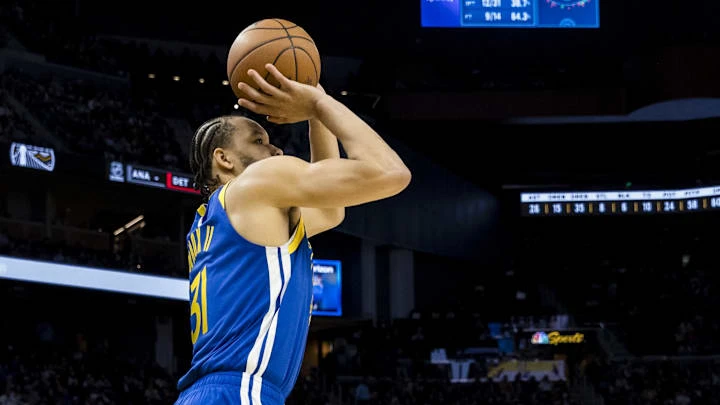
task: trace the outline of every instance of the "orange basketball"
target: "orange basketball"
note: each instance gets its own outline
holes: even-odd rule
[[[247,73],[248,69],[254,69],[271,84],[276,86],[279,84],[267,71],[264,66],[269,63],[274,65],[282,74],[290,79],[306,84],[314,86],[318,84],[320,76],[321,66],[320,54],[312,38],[303,28],[289,21],[281,19],[265,19],[254,23],[243,30],[236,38],[230,48],[227,60],[227,73],[229,82],[237,98],[248,98],[237,88],[238,82],[244,82],[257,89],[257,85]]]

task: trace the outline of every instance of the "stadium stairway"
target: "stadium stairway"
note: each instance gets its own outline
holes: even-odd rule
[[[6,93],[6,101],[16,112],[19,115],[31,125],[38,136],[44,139],[58,151],[67,152],[70,150],[67,146],[61,139],[57,137],[42,124],[25,106],[11,95]],[[37,145],[41,147],[45,145]]]
[[[610,360],[617,360],[626,359],[632,357],[630,352],[613,331],[611,327],[602,327],[598,333],[598,339],[601,346],[605,350],[606,354]]]
[[[537,287],[541,302],[541,305],[546,308],[551,308],[558,314],[567,314],[569,318],[569,324],[574,326],[574,320],[572,315],[565,305],[558,299],[556,293],[548,286],[544,284],[541,284]]]
[[[620,359],[627,358],[632,356],[628,349],[607,324],[600,327],[598,333],[600,345],[610,359]],[[542,284],[538,286],[538,291],[540,295],[542,305],[555,310],[559,314],[567,314],[569,319],[569,325],[575,325],[575,318],[571,312],[567,308],[557,297],[554,291],[547,285]]]

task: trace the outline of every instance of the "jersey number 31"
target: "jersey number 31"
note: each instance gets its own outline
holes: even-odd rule
[[[195,318],[195,324],[193,329],[191,332],[191,340],[193,345],[195,344],[200,335],[202,327],[202,335],[208,332],[207,306],[207,295],[206,291],[207,277],[207,269],[206,267],[196,275],[190,286],[192,296],[192,300],[190,310],[190,316]]]

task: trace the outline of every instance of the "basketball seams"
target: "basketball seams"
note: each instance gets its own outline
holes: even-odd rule
[[[273,62],[271,63],[274,65],[275,65],[282,55],[289,50],[294,48],[295,47],[291,46],[280,51]],[[270,74],[268,71],[264,77],[265,80],[267,80]]]
[[[282,36],[284,37],[275,38],[261,43],[257,45],[238,58],[236,63],[231,72],[230,76],[235,73],[235,71],[240,63],[251,53],[264,46],[268,44],[279,40],[283,40],[289,38],[294,38],[303,39],[313,42],[309,38],[300,36],[294,36],[290,37],[286,36]]]
[[[303,52],[307,55],[313,66],[315,75],[315,79],[319,84],[319,74],[318,69],[312,56],[305,48],[299,47],[295,47],[293,48]]]
[[[290,34],[288,30],[278,19],[273,19],[277,22],[282,26],[290,42],[291,48],[293,49],[293,53],[295,72],[295,78],[294,80],[298,81],[298,69],[297,54],[295,50],[294,43]]]
[[[234,50],[231,46],[229,58],[235,59],[229,76],[232,82],[239,81],[248,81],[247,72],[242,72],[238,69],[242,66],[249,68],[261,69],[259,65],[246,65],[245,60],[254,59],[251,63],[256,64],[261,63],[254,58],[266,58],[266,63],[270,62],[268,57],[275,53],[274,58],[271,64],[276,67],[280,66],[284,69],[283,74],[290,78],[293,68],[288,64],[294,62],[294,80],[306,82],[312,80],[309,76],[308,62],[303,60],[297,52],[303,52],[312,65],[315,81],[319,81],[320,71],[320,61],[314,41],[303,28],[292,22],[277,18],[273,18],[257,22],[242,31],[233,45],[238,45]],[[260,31],[255,33],[251,33],[250,38],[245,39],[241,42],[241,36],[250,31]],[[274,44],[274,41],[285,39],[286,37],[290,44]],[[283,58],[284,54],[292,49],[292,61],[287,57]],[[242,49],[246,49],[240,57],[234,57]],[[302,62],[303,78],[300,78],[300,62]],[[270,72],[266,70],[265,81],[270,77]],[[303,40],[311,44],[301,44]],[[285,35],[281,34],[279,30],[283,30]]]

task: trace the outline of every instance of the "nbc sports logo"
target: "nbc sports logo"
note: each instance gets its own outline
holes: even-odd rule
[[[534,333],[531,339],[531,344],[549,344],[549,340],[548,335],[544,332],[540,331],[542,332],[538,332]]]
[[[10,155],[11,163],[13,166],[30,168],[40,170],[49,171],[53,171],[55,166],[55,155],[53,149],[13,142],[10,148]]]

